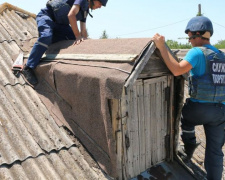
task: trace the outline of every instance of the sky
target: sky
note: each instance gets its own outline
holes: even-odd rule
[[[214,29],[214,33],[211,39],[211,44],[214,44],[221,40],[225,40],[225,0],[189,0],[185,1],[181,0],[135,0],[108,0],[107,6],[100,9],[94,10],[91,13],[93,17],[88,16],[87,21],[87,26],[89,37],[97,40],[102,34],[105,29],[109,39],[110,38],[148,38],[154,36],[155,32],[165,36],[165,40],[173,40],[182,43],[188,43],[187,36],[184,32],[186,25],[191,18],[197,15],[199,4],[201,4],[201,13],[212,21]],[[45,7],[47,0],[0,0],[0,4],[6,2],[30,12],[36,14],[43,8]]]

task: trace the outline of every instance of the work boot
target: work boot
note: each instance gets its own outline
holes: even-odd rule
[[[33,69],[25,65],[25,66],[22,71],[22,73],[24,77],[26,82],[30,84],[32,86],[36,85],[38,82],[38,81],[34,72]]]
[[[193,155],[195,150],[195,149],[202,143],[198,142],[195,144],[187,143],[178,150],[178,154],[181,158],[183,161],[190,161]]]

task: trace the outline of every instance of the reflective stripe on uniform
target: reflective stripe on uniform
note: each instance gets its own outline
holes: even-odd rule
[[[37,43],[47,48],[48,48],[48,45],[40,42],[39,41],[35,42]]]
[[[189,131],[183,130],[182,128],[182,132],[187,133],[195,133],[195,130]]]

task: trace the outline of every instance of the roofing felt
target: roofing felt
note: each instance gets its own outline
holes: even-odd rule
[[[35,89],[41,96],[42,100],[57,121],[59,125],[64,124],[80,139],[92,154],[101,167],[112,177],[117,177],[117,157],[115,149],[116,143],[113,137],[112,123],[110,116],[110,111],[108,101],[110,99],[121,99],[123,88],[127,79],[131,74],[138,61],[148,53],[145,49],[154,49],[150,38],[131,38],[129,39],[90,39],[86,40],[77,46],[73,46],[73,41],[61,41],[50,46],[46,54],[50,54],[65,55],[63,59],[46,59],[42,61],[36,69],[36,73],[38,77],[39,82]],[[95,58],[87,60],[79,59],[75,60],[69,59],[72,55],[76,56],[76,54],[93,54],[97,55],[106,54],[107,62],[96,60]],[[113,56],[118,54],[125,55],[133,54],[139,57],[134,60],[122,61],[124,62],[114,60],[110,61]],[[56,94],[59,96],[54,96]]]
[[[37,29],[34,17],[33,15],[14,6],[5,3],[0,6],[0,95],[0,179],[89,179],[106,179],[98,168],[94,168],[84,157],[83,152],[85,152],[88,160],[94,164],[94,162],[84,150],[80,151],[80,145],[76,139],[70,135],[69,131],[63,127],[58,126],[35,91],[31,87],[27,85],[21,76],[17,77],[13,74],[11,69],[14,57],[20,52],[28,53],[33,43],[37,37]]]

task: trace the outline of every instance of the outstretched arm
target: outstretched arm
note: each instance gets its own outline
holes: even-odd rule
[[[87,39],[88,34],[87,36],[86,22],[80,22],[81,33],[81,37],[82,35],[83,39]]]
[[[157,48],[158,48],[163,58],[165,63],[170,70],[173,74],[174,76],[178,76],[186,73],[192,69],[192,67],[191,65],[188,61],[184,60],[180,61],[182,62],[177,62],[172,55],[171,55],[166,47],[165,42],[165,37],[160,35],[158,33],[154,35],[152,39],[155,43]]]
[[[71,27],[76,38],[76,42],[75,40],[74,45],[79,44],[83,41],[83,39],[80,32],[78,28],[77,22],[76,15],[79,11],[80,10],[80,6],[78,5],[73,5],[71,9],[68,14],[68,17]]]

